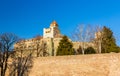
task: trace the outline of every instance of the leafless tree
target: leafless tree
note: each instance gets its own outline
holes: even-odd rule
[[[88,25],[84,26],[86,25],[78,25],[74,32],[72,34],[72,39],[75,41],[81,42],[82,55],[83,53],[84,55],[84,51],[86,46],[86,42],[90,42],[91,40],[91,38],[92,40],[94,36],[94,32],[92,26]]]
[[[47,51],[47,45],[45,41],[43,41],[41,36],[37,35],[34,39],[34,50],[36,50],[36,55],[37,57],[41,56],[45,56],[49,55]]]
[[[8,60],[10,57],[11,52],[12,52],[13,45],[17,40],[18,42],[18,38],[15,34],[11,33],[4,33],[0,35],[0,72],[1,76],[5,76],[6,72],[6,71],[8,68]]]
[[[41,44],[41,48],[40,51],[41,49],[41,54],[40,55],[44,57],[47,56],[49,56],[49,54],[47,50],[47,43],[44,41],[43,40]]]
[[[29,71],[32,66],[33,62],[32,59],[32,55],[33,53],[28,51],[31,51],[28,49],[26,49],[25,40],[21,40],[18,44],[19,47],[14,49],[15,53],[11,56],[12,60],[12,64],[10,66],[11,71],[10,72],[9,76],[28,76]]]
[[[41,45],[40,45],[42,37],[38,35],[34,38],[34,48],[36,51],[36,56],[39,57],[40,55],[40,49]]]
[[[95,27],[95,40],[94,38],[95,45],[98,51],[96,52],[101,53],[102,41],[102,27],[98,25]]]

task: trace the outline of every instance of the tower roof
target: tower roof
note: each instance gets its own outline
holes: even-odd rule
[[[58,28],[58,25],[56,21],[53,21],[50,25],[50,27],[57,26]]]

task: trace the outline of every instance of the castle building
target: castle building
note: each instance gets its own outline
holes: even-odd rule
[[[28,52],[32,52],[30,51],[32,50],[34,54],[32,55],[36,55],[37,52],[40,51],[37,55],[39,56],[43,55],[44,52],[40,50],[46,50],[46,52],[47,52],[49,56],[56,56],[57,49],[59,45],[59,43],[62,38],[62,34],[60,33],[59,26],[56,21],[53,21],[50,25],[50,27],[48,28],[44,28],[43,31],[43,37],[37,36],[39,37],[31,38],[33,39],[23,40],[21,41],[16,43],[14,46],[15,49],[19,49],[22,48],[28,50],[27,54]],[[82,46],[82,42],[71,42],[73,43],[73,47],[74,49],[78,49],[80,45],[81,46]],[[95,46],[93,44],[88,42],[89,43],[86,42],[87,47],[86,48],[89,46]]]
[[[59,30],[58,25],[56,21],[53,21],[50,25],[50,27],[48,28],[44,28],[43,33],[43,38],[57,38],[61,37],[60,31]]]

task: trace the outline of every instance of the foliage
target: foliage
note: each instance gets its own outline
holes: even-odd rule
[[[73,46],[72,42],[70,42],[67,36],[63,36],[62,40],[59,42],[59,45],[57,51],[57,55],[73,55],[74,53]]]
[[[119,49],[117,45],[116,46],[116,41],[113,35],[113,34],[112,30],[111,30],[105,26],[104,25],[102,32],[102,53],[106,53],[115,52],[119,52]]]
[[[94,48],[93,47],[89,47],[85,49],[85,54],[95,54],[96,52]]]

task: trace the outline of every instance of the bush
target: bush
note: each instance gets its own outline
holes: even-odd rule
[[[92,47],[87,47],[89,48],[85,49],[85,54],[95,54],[96,52],[94,48]]]

